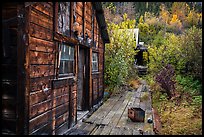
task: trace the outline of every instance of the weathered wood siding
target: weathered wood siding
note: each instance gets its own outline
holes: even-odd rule
[[[104,75],[104,46],[105,46],[102,39],[100,29],[98,25],[98,23],[95,16],[94,17],[94,28],[93,32],[94,36],[93,48],[92,52],[94,52],[98,54],[98,71],[97,73],[93,72],[95,73],[92,72],[92,82],[93,98],[93,105],[98,103],[98,102],[102,100],[103,96],[104,84],[103,85]],[[95,14],[95,12],[94,11],[94,16]]]
[[[54,33],[53,22],[53,13],[54,15],[53,7],[53,3],[41,2],[35,4],[30,7],[30,20],[29,33],[30,35],[29,40],[29,44],[30,52],[29,50],[30,68],[30,85],[29,108],[29,134],[62,134],[72,126],[76,123],[76,83],[71,79],[56,79],[55,67],[56,63],[57,55],[58,42],[54,41],[53,37]]]
[[[76,84],[73,79],[61,79],[57,80],[53,80],[53,108],[52,112],[53,134],[62,134],[75,124],[76,124]]]
[[[84,20],[85,26],[85,33],[87,33],[90,39],[91,38],[92,38],[93,33],[92,32],[92,28],[93,30],[92,25],[92,3],[90,2],[85,2],[85,9],[84,13],[85,11],[84,15],[85,21]]]
[[[29,110],[29,134],[52,134],[52,116],[53,110],[54,96],[53,91],[51,87],[51,81],[54,77],[55,50],[56,52],[55,45],[53,39],[53,4],[45,2],[41,2],[33,4],[29,8],[29,37],[29,59],[30,65],[29,63],[30,79]]]
[[[83,11],[84,5],[83,7],[83,2],[75,2],[76,5],[73,6],[76,6],[75,14],[76,16],[76,22],[80,23],[79,24],[79,29],[78,27],[79,35],[83,36],[81,35],[84,35],[83,32],[84,34],[83,30],[84,26],[83,19],[84,14]]]
[[[33,135],[50,134],[55,135],[62,134],[77,123],[77,82],[78,68],[79,50],[81,45],[87,52],[86,60],[89,59],[88,64],[86,64],[86,74],[87,80],[85,88],[86,94],[86,106],[89,110],[103,98],[103,82],[104,52],[104,45],[102,41],[99,28],[91,2],[70,2],[71,7],[70,12],[70,29],[72,29],[73,23],[73,17],[74,13],[73,9],[75,4],[76,21],[79,23],[79,34],[85,38],[85,33],[88,33],[89,38],[93,40],[91,45],[87,45],[83,42],[79,44],[73,34],[73,30],[70,30],[71,37],[56,32],[57,23],[55,4],[51,2],[34,2],[25,7],[24,2],[20,6],[16,3],[10,5],[14,7],[7,9],[5,6],[2,15],[5,20],[21,15],[19,11],[23,13],[23,17],[9,24],[6,24],[7,28],[4,26],[4,38],[8,37],[9,39],[3,41],[7,46],[3,47],[4,51],[2,67],[3,67],[2,78],[1,83],[3,88],[2,93],[2,121],[5,123],[1,131],[10,134],[29,134]],[[75,46],[74,60],[74,68],[75,67],[73,75],[68,77],[59,77],[58,70],[59,54],[58,47],[61,42],[71,43]],[[98,53],[98,72],[92,72],[92,53]]]
[[[99,99],[100,101],[103,97],[104,89],[104,54],[105,50],[104,52],[105,48],[105,44],[104,44],[102,39],[101,37],[101,33],[99,33],[99,73],[100,71],[99,76]]]

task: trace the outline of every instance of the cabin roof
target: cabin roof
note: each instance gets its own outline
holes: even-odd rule
[[[109,37],[107,29],[107,25],[105,20],[104,13],[101,2],[92,2],[93,6],[94,10],[95,8],[96,14],[96,18],[98,22],[99,27],[101,31],[101,35],[104,42],[105,43],[110,43]]]

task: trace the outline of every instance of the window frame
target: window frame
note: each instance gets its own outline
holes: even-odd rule
[[[92,72],[94,73],[95,72],[99,72],[99,53],[97,52],[92,52]],[[95,53],[97,58],[96,61],[93,61],[94,57],[93,59],[93,56]],[[97,68],[98,69],[93,69],[93,65],[95,62],[97,65],[96,64]]]
[[[73,44],[63,43],[65,42],[61,43],[58,43],[59,54],[58,58],[59,56],[58,61],[58,74],[59,78],[66,77],[75,76],[76,70],[75,66],[76,62],[75,55],[75,46]],[[70,61],[73,61],[72,72],[64,73],[60,73],[60,70],[62,58],[62,54],[61,49],[62,51],[62,46],[66,46],[70,48],[70,46],[73,50],[73,59]],[[63,61],[65,61],[69,62],[70,59],[63,59]]]

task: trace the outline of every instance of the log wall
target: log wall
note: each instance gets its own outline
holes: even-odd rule
[[[89,37],[93,40],[91,45],[87,45],[77,44],[76,39],[73,35],[67,38],[60,34],[56,34],[55,4],[51,2],[34,2],[28,6],[22,5],[19,8],[16,3],[13,8],[3,10],[3,17],[6,20],[10,18],[17,17],[17,9],[23,9],[25,14],[25,18],[23,18],[21,27],[17,20],[4,32],[9,30],[9,34],[5,36],[11,38],[7,44],[4,58],[5,60],[2,65],[3,69],[3,78],[1,82],[3,87],[2,96],[2,121],[5,123],[2,129],[6,133],[10,134],[51,135],[64,134],[68,129],[74,126],[77,122],[77,75],[79,47],[82,46],[88,48],[89,70],[87,74],[89,78],[88,86],[89,97],[88,102],[89,110],[103,98],[103,85],[104,53],[104,44],[102,41],[99,28],[91,2],[76,2],[76,20],[79,24],[79,32],[83,35],[88,32]],[[61,42],[67,42],[74,43],[75,47],[75,70],[72,77],[58,78],[58,70],[57,65],[59,57],[58,50],[58,44]],[[98,54],[99,69],[97,73],[92,73],[92,52],[97,52]],[[73,25],[73,7],[71,7],[71,19],[70,29]],[[71,2],[71,6],[73,6],[75,2]]]
[[[30,85],[29,102],[29,134],[52,134],[53,130],[52,119],[54,96],[53,91],[51,85],[51,81],[54,77],[54,72],[55,54],[56,50],[54,41],[53,40],[53,4],[45,2],[41,2],[33,4],[29,8],[29,28],[28,26],[29,34],[29,54],[28,52],[29,58]]]

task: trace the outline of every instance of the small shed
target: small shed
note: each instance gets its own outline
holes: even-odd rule
[[[54,135],[63,134],[77,123],[77,111],[81,111],[90,110],[103,99],[104,89],[104,57],[105,43],[109,43],[109,39],[102,7],[100,2],[10,2],[2,4],[2,77],[1,81],[2,87],[2,134],[7,134],[42,135],[40,134]]]

